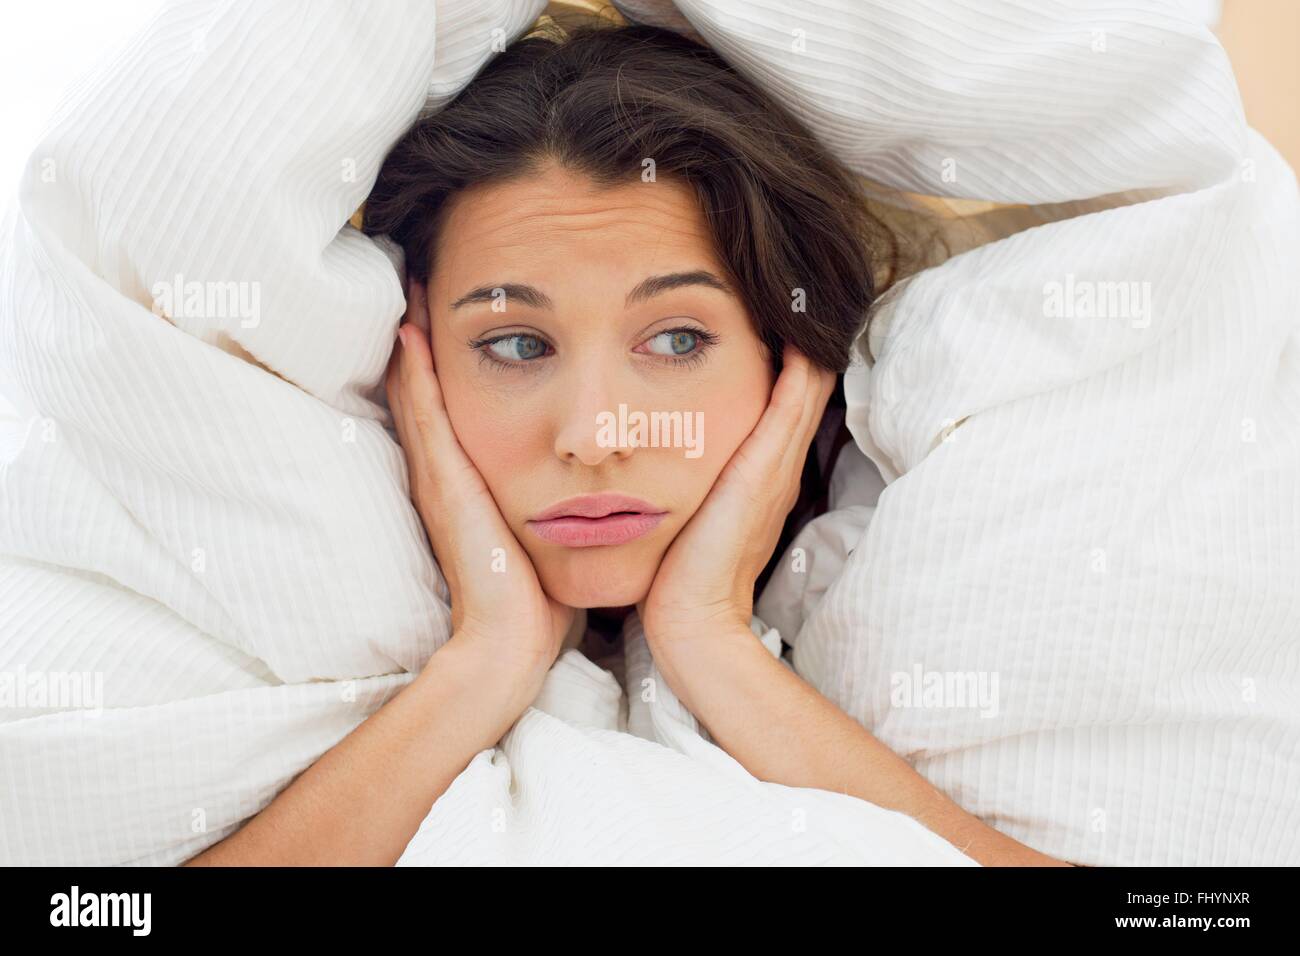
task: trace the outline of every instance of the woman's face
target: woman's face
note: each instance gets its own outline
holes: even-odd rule
[[[715,479],[764,411],[775,379],[769,359],[738,293],[728,287],[703,217],[688,185],[666,180],[603,187],[556,164],[540,175],[467,189],[453,197],[445,212],[427,291],[436,372],[455,434],[488,485],[507,523],[529,555],[547,594],[572,607],[631,606],[646,596],[667,547],[705,499]],[[661,517],[572,517],[537,523],[544,512],[573,498],[610,492],[636,497]]]

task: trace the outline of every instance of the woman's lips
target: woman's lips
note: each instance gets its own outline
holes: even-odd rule
[[[660,523],[667,513],[617,513],[598,518],[591,518],[572,515],[544,520],[533,520],[526,523],[540,537],[550,542],[572,547],[583,547],[621,544],[642,537]]]

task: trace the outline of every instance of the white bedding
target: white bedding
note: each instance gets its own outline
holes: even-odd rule
[[[1065,205],[993,216],[1047,223],[955,257],[900,286],[873,319],[870,354],[845,376],[848,425],[889,485],[875,502],[850,493],[791,544],[812,556],[807,574],[774,577],[756,611],[795,644],[794,667],[970,812],[1040,851],[1085,864],[1300,864],[1300,222],[1294,173],[1268,144],[1245,125],[1226,54],[1181,3],[952,2],[780,4],[739,15],[739,5],[680,0],[697,30],[774,88],[798,95],[814,128],[856,170],[889,186],[954,197]],[[911,692],[932,679],[997,680],[997,708],[977,707],[955,693],[922,707]],[[817,70],[776,44],[799,28],[817,40]],[[1117,193],[1135,193],[1134,204],[1115,209]]]
[[[798,670],[969,808],[1030,845],[1081,862],[1297,862],[1300,538],[1295,181],[1265,144],[1246,136],[1227,61],[1202,28],[1153,3],[1107,4],[1105,17],[1066,4],[954,3],[681,2],[699,33],[801,111],[846,162],[889,186],[1021,202],[1063,201],[1140,187],[1186,191],[1154,202],[1055,224],[977,250],[913,280],[882,314],[880,360],[848,377],[854,436],[891,482],[819,601],[783,603]],[[29,162],[19,201],[0,222],[0,372],[22,414],[23,435],[0,473],[0,663],[8,673],[101,673],[102,713],[69,707],[0,708],[0,861],[8,863],[177,863],[224,837],[408,681],[447,634],[446,589],[426,549],[376,388],[403,308],[398,277],[383,249],[344,223],[364,197],[386,150],[418,112],[455,94],[489,55],[494,27],[517,37],[542,3],[266,4],[203,1],[171,4],[107,70],[80,85]],[[971,863],[913,820],[842,795],[761,783],[700,735],[664,683],[623,733],[611,728],[609,685],[574,651],[499,747],[480,753],[435,806],[401,862],[663,862]],[[1043,282],[1065,275],[1151,281],[1155,306],[1148,328],[1043,317]],[[998,670],[1003,690],[999,717],[973,720],[968,710],[890,708],[888,675],[919,660],[931,669]],[[150,312],[154,286],[174,278],[257,284],[257,312],[213,319]],[[631,687],[654,667],[633,635]],[[804,29],[807,52],[791,50],[792,29]],[[1248,417],[1255,442],[1233,442]]]
[[[22,429],[1,472],[0,663],[23,689],[0,714],[0,862],[11,864],[179,863],[224,837],[403,686],[448,635],[445,590],[408,500],[402,459],[373,400],[403,308],[399,279],[385,251],[344,223],[363,199],[387,149],[425,105],[453,95],[487,58],[496,28],[513,38],[539,14],[540,3],[281,4],[205,2],[170,4],[109,70],[83,84],[30,160],[19,200],[2,221],[5,252],[0,278],[0,352]],[[761,783],[703,737],[660,679],[654,706],[640,702],[641,678],[653,677],[643,638],[633,636],[628,652],[637,694],[627,734],[611,728],[610,677],[572,650],[553,669],[541,696],[497,748],[479,753],[430,813],[402,863],[971,863],[963,854],[909,818],[844,795]],[[156,284],[191,281],[256,283],[226,318],[186,315],[183,297],[168,310],[172,323],[152,313]],[[40,702],[26,691],[85,673],[87,699]]]

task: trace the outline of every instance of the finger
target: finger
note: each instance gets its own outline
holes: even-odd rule
[[[759,487],[772,487],[786,484],[791,463],[791,442],[806,406],[805,395],[808,380],[808,362],[802,355],[787,346],[783,367],[770,395],[767,407],[750,433],[733,454],[719,479],[725,485],[737,479],[745,483],[747,495],[753,496]]]
[[[777,487],[783,485],[787,492],[782,504],[782,514],[787,513],[797,499],[810,448],[817,434],[829,394],[825,388],[825,382],[820,369],[813,368],[809,377],[799,420],[782,445],[783,456],[776,470],[779,476]]]
[[[798,461],[802,462],[820,426],[827,404],[835,386],[836,376],[834,372],[817,367],[810,367],[810,375],[804,397],[804,409],[791,441],[799,450]]]
[[[803,364],[805,375],[798,419],[784,436],[781,444],[782,456],[776,470],[778,477],[773,483],[775,487],[784,487],[786,492],[780,503],[779,514],[785,516],[797,501],[809,450],[817,434],[836,379],[835,373],[817,366],[793,346],[787,343],[786,352],[792,362],[797,365]]]
[[[821,381],[816,375],[810,359],[791,344],[787,342],[783,355],[783,368],[770,398],[768,407],[755,429],[754,438],[756,446],[763,448],[786,468],[804,459],[798,448],[809,426]]]
[[[402,346],[399,338],[395,342],[385,372],[385,391],[390,412],[392,416],[394,425],[400,436],[402,432],[401,411],[399,407],[401,402],[400,381],[400,354]]]
[[[410,347],[405,344],[411,327],[404,322],[399,328],[398,339],[390,365],[387,387],[399,442],[406,456],[413,500],[420,496],[425,487],[431,464],[444,458],[436,453],[434,436],[424,433],[429,430],[423,419],[432,417],[418,412],[413,406],[410,387],[411,373]],[[421,420],[422,427],[417,426],[417,420]]]
[[[769,399],[769,404],[755,429],[762,440],[785,443],[790,440],[805,412],[808,387],[811,381],[811,363],[806,356],[787,342],[783,355],[783,367]]]
[[[430,327],[427,302],[427,287],[420,281],[413,279],[410,282],[410,293],[408,301],[407,321],[413,324],[429,337]]]
[[[809,358],[788,342],[783,353],[783,366],[766,411],[738,454],[736,461],[738,471],[757,482],[761,473],[765,485],[772,488],[786,488],[796,497],[809,449],[814,438],[835,380],[834,373],[814,366]]]
[[[433,366],[431,353],[425,333],[413,324],[405,323],[398,329],[401,341],[400,382],[405,398],[413,409],[427,408],[445,413],[441,392]]]
[[[791,391],[797,394],[801,408],[795,431],[798,435],[806,425],[810,415],[815,418],[820,417],[820,410],[829,398],[835,382],[835,373],[814,364],[812,360],[793,345],[786,343],[786,361],[800,369],[802,375],[791,385]]]
[[[392,386],[399,424],[399,439],[407,458],[411,494],[425,524],[438,563],[454,594],[462,590],[460,563],[465,558],[456,550],[468,544],[460,528],[461,510],[445,505],[451,502],[466,503],[477,498],[481,488],[465,482],[466,475],[473,468],[456,438],[446,415],[439,384],[430,366],[430,356],[422,332],[409,322],[399,326],[398,358]]]
[[[816,365],[793,346],[787,344],[787,350],[800,358],[805,365],[806,380],[802,397],[803,403],[799,420],[794,430],[794,436],[803,437],[806,433],[810,436],[816,432],[826,405],[835,387],[836,373]]]
[[[447,488],[448,500],[455,501],[458,494],[478,492],[485,484],[460,444],[446,410],[427,339],[421,329],[405,323],[399,331],[403,342],[401,369],[401,383],[403,410],[409,417],[412,429],[425,451],[425,459],[437,474],[436,485]]]

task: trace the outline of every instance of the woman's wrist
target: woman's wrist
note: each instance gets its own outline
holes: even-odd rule
[[[449,686],[455,689],[455,696],[470,703],[459,729],[469,734],[479,750],[494,746],[537,697],[549,667],[542,656],[528,654],[500,654],[487,642],[465,632],[456,632],[430,659],[415,682],[430,687],[437,685],[445,692]]]
[[[675,620],[661,621],[660,616],[647,611],[644,604],[637,604],[637,610],[647,642],[653,649],[657,647],[666,650],[677,644],[688,644],[701,639],[707,640],[720,634],[753,634],[749,626],[752,615],[733,608],[713,612],[708,616],[693,616],[687,619],[678,613]]]
[[[708,686],[715,661],[720,657],[733,661],[754,651],[771,656],[749,627],[733,622],[720,623],[713,627],[682,629],[653,636],[647,630],[646,640],[657,667],[681,703],[699,718],[704,703],[692,700],[697,683]]]
[[[1063,863],[1013,840],[962,809],[877,738],[777,660],[750,629],[732,625],[712,632],[691,631],[647,641],[660,671],[682,704],[708,729],[715,742],[757,778],[789,786],[810,787],[844,793],[911,816],[982,864],[1059,865]]]

